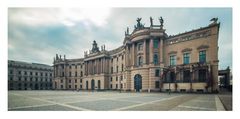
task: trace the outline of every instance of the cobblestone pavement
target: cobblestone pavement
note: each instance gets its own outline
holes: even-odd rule
[[[226,92],[228,93],[223,93],[218,95],[226,110],[228,111],[232,111],[232,92]]]
[[[169,111],[167,110],[174,111],[209,111],[224,110],[222,104],[217,95],[211,94],[178,94],[156,93],[121,93],[112,91],[98,92],[91,92],[79,91],[81,92],[73,91],[8,91],[8,111],[16,111],[14,110],[22,111],[39,111],[37,110],[46,111],[50,111],[48,110],[55,111]]]

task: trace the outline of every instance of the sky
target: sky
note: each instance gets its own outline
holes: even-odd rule
[[[66,55],[66,58],[70,59],[79,58],[83,58],[84,54],[84,51],[89,51],[91,49],[93,40],[97,40],[98,46],[105,45],[107,50],[115,49],[123,44],[124,37],[124,33],[127,27],[129,27],[130,34],[132,32],[136,23],[136,18],[140,17],[142,18],[142,22],[146,27],[150,26],[149,18],[150,16],[154,19],[152,24],[160,24],[158,19],[161,15],[164,20],[164,27],[168,35],[174,35],[202,27],[204,27],[211,23],[209,20],[214,17],[218,17],[218,21],[221,23],[218,43],[219,47],[219,69],[226,69],[229,65],[232,69],[232,8],[81,8],[8,8],[8,60],[15,60],[47,64],[52,65],[54,56],[57,54]]]

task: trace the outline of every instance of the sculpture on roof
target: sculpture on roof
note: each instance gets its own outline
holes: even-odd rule
[[[96,41],[94,39],[92,46],[92,50],[91,51],[92,53],[99,52],[99,47],[97,45]]]
[[[216,24],[218,20],[218,18],[213,18],[209,21],[212,21],[212,24]]]
[[[152,28],[153,24],[153,19],[154,18],[150,17],[150,25]]]
[[[163,27],[163,25],[164,21],[162,17],[159,18],[160,25],[160,29],[164,28]]]
[[[140,22],[142,18],[137,18],[136,22],[137,20],[137,25],[134,26],[136,30],[137,29],[144,28],[144,25]]]

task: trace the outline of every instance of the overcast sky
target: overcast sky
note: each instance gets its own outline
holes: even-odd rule
[[[26,8],[8,8],[8,59],[13,60],[17,60],[29,62],[34,62],[52,65],[53,57],[57,54],[66,54],[66,58],[82,58],[85,51],[89,50],[94,39],[96,40],[99,46],[105,44],[107,50],[112,50],[122,45],[124,37],[124,32],[128,26],[131,33],[136,23],[136,17],[142,17],[142,23],[149,27],[149,17],[152,16],[154,20],[153,24],[159,24],[158,18],[162,16],[164,20],[164,27],[168,35],[172,35],[206,26],[211,22],[209,20],[214,17],[218,17],[219,21],[221,22],[219,38],[219,68],[224,69],[228,66],[232,67],[232,8],[103,8],[98,9],[94,8],[81,9],[77,8]]]

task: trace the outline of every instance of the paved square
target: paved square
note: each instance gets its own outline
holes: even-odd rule
[[[107,91],[103,92],[71,91],[8,91],[8,111],[15,111],[47,111],[51,110],[52,111],[121,111],[119,110],[128,111],[166,111],[170,110],[175,111],[211,111],[224,110],[222,104],[217,95],[211,94],[177,94],[173,93],[169,95],[170,94],[164,93],[137,93],[125,92],[119,93],[121,92]]]

